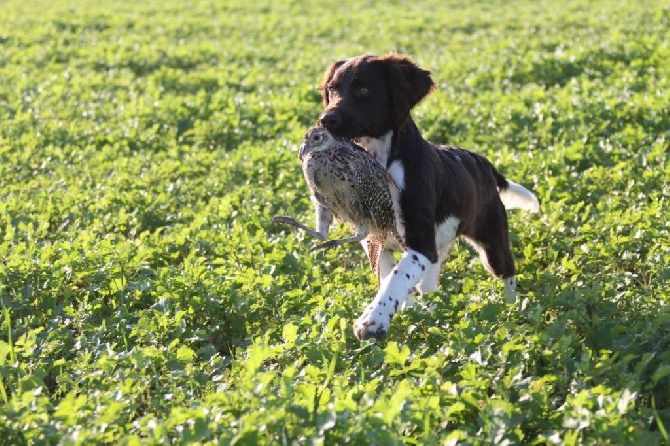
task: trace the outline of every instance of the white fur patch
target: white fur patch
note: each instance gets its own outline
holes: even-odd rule
[[[380,274],[382,280],[387,278],[392,271],[396,264],[395,259],[393,255],[393,252],[387,249],[382,249],[380,256],[379,262]]]
[[[390,130],[380,138],[364,137],[356,138],[354,141],[369,152],[382,166],[386,167],[391,147],[392,138],[393,134],[393,130]]]
[[[539,211],[540,205],[536,196],[530,191],[524,187],[512,181],[508,181],[509,187],[505,189],[499,189],[499,194],[504,206],[508,209],[520,209],[535,213]]]
[[[354,333],[358,339],[379,338],[385,337],[388,331],[392,317],[397,311],[401,309],[408,295],[425,274],[426,269],[431,263],[426,257],[411,249],[404,253],[398,264],[394,267],[392,272],[383,280],[376,296],[358,319],[354,325]]]
[[[453,217],[448,217],[446,220],[436,226],[435,230],[436,238],[436,245],[438,253],[442,252],[444,248],[453,243],[457,236],[458,228],[460,224],[460,219]]]
[[[400,159],[392,162],[388,169],[389,174],[393,179],[398,187],[399,188],[391,187],[391,195],[396,225],[396,230],[401,237],[405,238],[405,228],[400,203],[400,193],[405,187],[405,182],[404,167]]]
[[[436,225],[435,231],[436,237],[436,246],[438,254],[438,263],[429,265],[423,277],[419,283],[417,289],[421,295],[436,291],[439,289],[439,278],[441,266],[456,240],[458,227],[461,221],[454,217],[450,217],[440,224]]]
[[[400,160],[396,160],[391,163],[387,170],[396,183],[401,190],[405,190],[405,177],[404,166]]]

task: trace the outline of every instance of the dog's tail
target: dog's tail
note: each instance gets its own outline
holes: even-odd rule
[[[506,209],[522,209],[534,213],[538,212],[540,208],[540,204],[536,196],[530,191],[521,185],[506,179],[499,173],[495,171],[496,180],[500,197]]]

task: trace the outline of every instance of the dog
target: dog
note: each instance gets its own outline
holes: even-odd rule
[[[516,295],[515,264],[509,244],[506,208],[518,208],[533,212],[539,211],[539,203],[534,194],[522,186],[504,178],[486,158],[461,148],[436,145],[425,141],[410,114],[411,109],[436,88],[429,71],[422,69],[408,57],[391,53],[384,56],[364,55],[333,63],[327,70],[319,87],[322,93],[323,111],[318,120],[318,125],[326,128],[334,135],[352,140],[373,155],[387,170],[401,189],[397,212],[397,231],[404,239],[406,248],[396,265],[393,251],[398,245],[390,238],[384,246],[379,261],[381,281],[377,294],[354,324],[354,333],[358,339],[381,339],[386,336],[393,316],[403,306],[415,288],[421,294],[437,291],[441,265],[457,239],[464,238],[478,253],[486,269],[494,276],[504,280],[508,300],[513,301]]]

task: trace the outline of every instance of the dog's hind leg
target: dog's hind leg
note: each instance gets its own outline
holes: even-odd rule
[[[489,213],[489,217],[486,225],[482,226],[486,230],[481,230],[474,234],[468,234],[465,238],[477,251],[486,270],[490,272],[494,277],[500,278],[504,281],[507,299],[510,303],[516,300],[516,291],[515,268],[514,260],[509,243],[507,217],[503,208],[500,212],[493,211]]]
[[[499,242],[492,244],[485,244],[480,241],[474,240],[468,237],[466,239],[475,249],[478,253],[485,269],[495,277],[502,279],[505,285],[506,295],[508,302],[513,303],[516,299],[516,286],[514,260],[509,246]]]
[[[509,277],[503,278],[505,285],[506,291],[506,295],[508,302],[513,303],[516,301],[517,294],[516,289],[516,280],[514,275]]]

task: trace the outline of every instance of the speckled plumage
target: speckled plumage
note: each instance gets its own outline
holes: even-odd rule
[[[300,158],[304,175],[309,187],[317,211],[317,233],[326,238],[332,217],[327,214],[331,213],[355,228],[356,236],[347,239],[331,240],[319,245],[313,249],[328,248],[344,243],[366,239],[368,256],[373,270],[379,280],[379,256],[388,236],[392,236],[404,249],[404,241],[397,231],[394,205],[399,193],[399,188],[384,167],[362,148],[344,140],[335,139],[326,128],[313,128],[307,132],[300,150]],[[284,217],[279,217],[281,222],[293,224]]]

